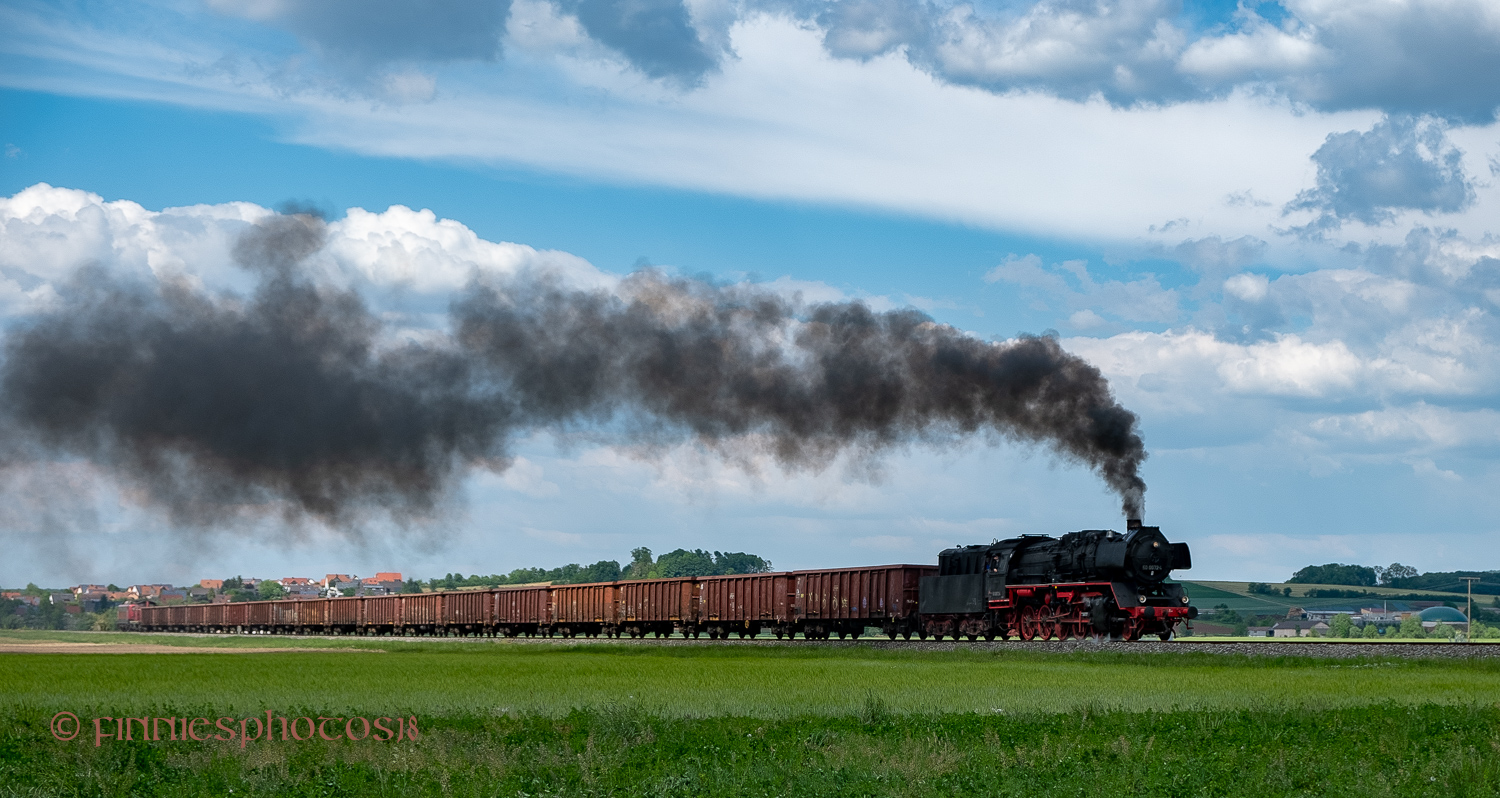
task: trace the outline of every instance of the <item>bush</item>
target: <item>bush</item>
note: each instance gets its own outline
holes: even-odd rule
[[[1397,631],[1395,637],[1403,639],[1419,639],[1426,638],[1427,635],[1422,625],[1420,617],[1416,615],[1410,615],[1402,621]]]
[[[1470,639],[1500,639],[1500,628],[1477,621],[1471,624]]]

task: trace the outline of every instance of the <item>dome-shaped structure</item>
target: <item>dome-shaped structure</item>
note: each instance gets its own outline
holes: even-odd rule
[[[1464,624],[1469,620],[1458,610],[1445,606],[1438,606],[1422,610],[1419,614],[1423,622],[1440,622]]]

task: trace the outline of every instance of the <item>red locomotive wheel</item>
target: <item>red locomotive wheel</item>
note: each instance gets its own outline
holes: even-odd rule
[[[1022,641],[1031,642],[1036,638],[1039,630],[1037,620],[1040,611],[1033,607],[1023,607],[1020,613],[1019,630],[1019,636]]]

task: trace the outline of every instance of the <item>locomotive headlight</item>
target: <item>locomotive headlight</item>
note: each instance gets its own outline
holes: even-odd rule
[[[1147,602],[1147,597],[1144,595],[1138,595],[1139,603],[1144,604]]]
[[[1181,603],[1185,605],[1189,603],[1190,599],[1188,596],[1183,596],[1181,599]]]

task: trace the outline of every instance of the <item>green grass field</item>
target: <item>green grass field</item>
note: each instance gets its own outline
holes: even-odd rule
[[[1500,794],[1500,662],[1469,660],[1255,658],[1206,654],[930,652],[818,647],[453,644],[421,641],[258,638],[150,638],[192,645],[342,646],[368,650],[202,654],[0,654],[0,796],[395,795],[1035,795],[1243,795],[1454,796]],[[205,742],[54,740],[47,721],[61,709],[81,716],[249,716],[269,709],[281,716],[416,716],[422,733],[416,741]],[[4,639],[109,641],[115,635],[5,634]]]

